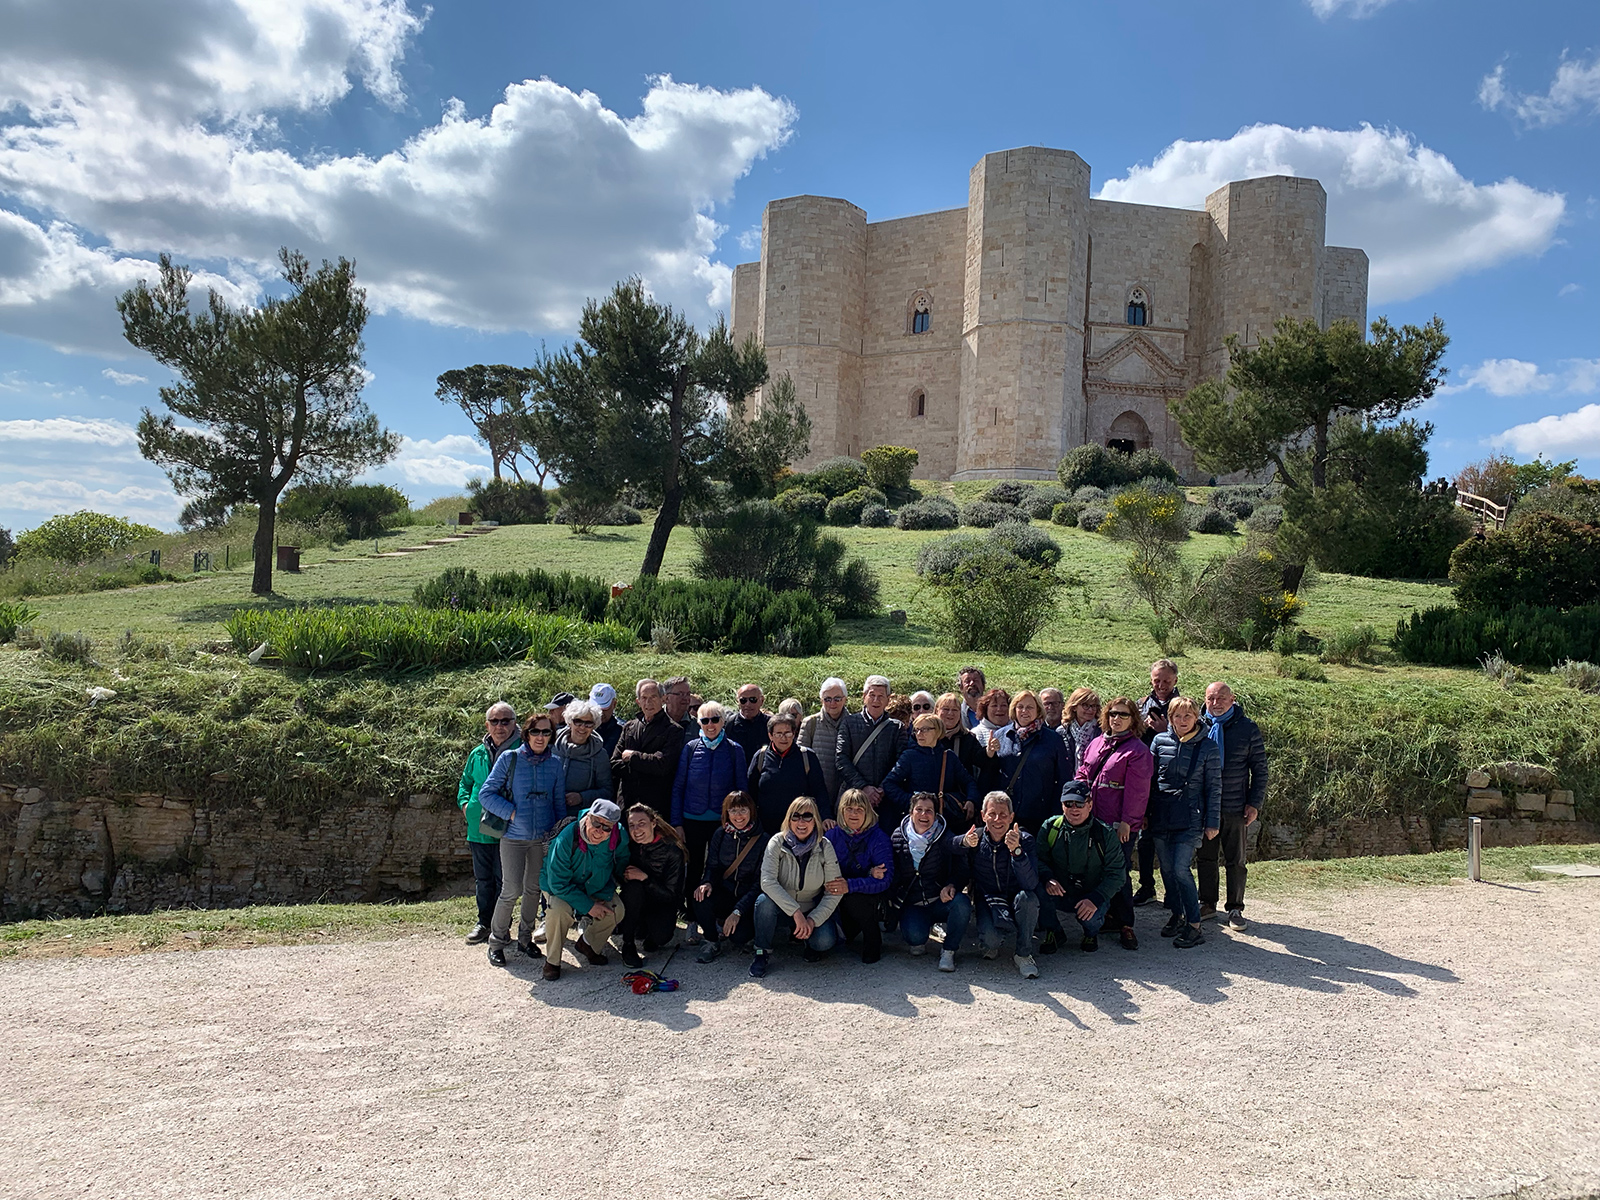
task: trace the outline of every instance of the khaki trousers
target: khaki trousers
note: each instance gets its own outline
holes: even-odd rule
[[[559,965],[568,933],[576,926],[580,917],[564,900],[546,893],[544,898],[546,907],[545,923],[546,941],[546,958],[548,963]],[[604,955],[607,941],[623,917],[625,910],[619,898],[610,901],[611,915],[601,918],[590,918],[584,937],[590,947]]]

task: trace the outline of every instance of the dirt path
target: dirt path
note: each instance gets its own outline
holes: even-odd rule
[[[1327,892],[1253,905],[1254,928],[1178,953],[1155,936],[1156,914],[1142,909],[1145,948],[1042,958],[1039,982],[967,953],[954,976],[895,948],[875,970],[841,959],[810,967],[786,955],[763,987],[745,979],[743,957],[701,968],[682,951],[668,972],[684,982],[680,993],[635,998],[617,980],[621,967],[576,970],[548,985],[524,959],[510,972],[488,969],[480,950],[432,936],[395,942],[0,964],[0,1196],[357,1197],[1006,1197],[1401,1197],[1564,1196],[1600,1193],[1600,884],[1584,881]]]

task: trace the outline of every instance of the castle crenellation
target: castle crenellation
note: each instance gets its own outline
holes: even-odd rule
[[[1211,194],[1200,211],[1091,199],[1089,165],[1071,151],[1030,147],[988,154],[971,170],[968,207],[878,222],[846,200],[809,195],[774,200],[763,213],[761,260],[734,269],[733,333],[763,342],[774,378],[789,374],[814,424],[808,464],[887,442],[917,448],[921,475],[935,479],[1050,478],[1062,453],[1085,442],[1158,450],[1188,475],[1196,469],[1166,402],[1226,368],[1226,335],[1256,342],[1283,316],[1365,323],[1368,267],[1364,251],[1325,245],[1326,193],[1317,180],[1277,176],[1229,183]]]

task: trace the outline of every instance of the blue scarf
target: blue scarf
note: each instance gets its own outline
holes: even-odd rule
[[[1216,743],[1219,753],[1219,758],[1223,756],[1224,746],[1224,726],[1238,710],[1237,703],[1221,716],[1213,718],[1208,737]]]
[[[718,735],[713,739],[706,737],[703,732],[700,736],[702,741],[709,751],[714,751],[722,742],[726,734],[725,729],[719,731]]]

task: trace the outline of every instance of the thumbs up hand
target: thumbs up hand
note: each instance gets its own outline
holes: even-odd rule
[[[1004,838],[1006,847],[1011,851],[1015,852],[1020,848],[1021,834],[1020,828],[1014,821]]]

